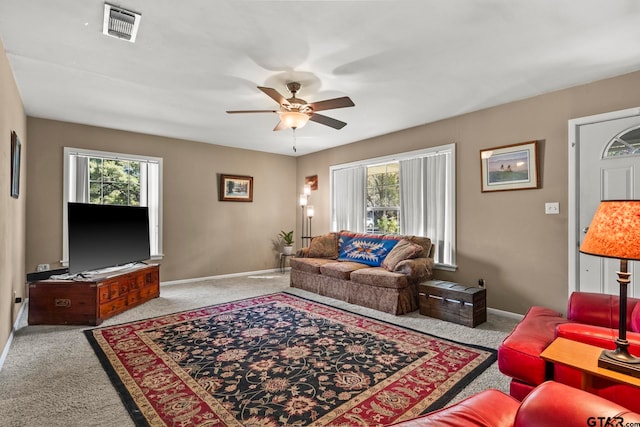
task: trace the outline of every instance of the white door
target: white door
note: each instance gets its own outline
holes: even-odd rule
[[[579,246],[601,200],[630,199],[640,199],[640,154],[629,152],[614,156],[610,156],[611,141],[618,135],[624,139],[639,132],[631,130],[640,126],[640,109],[629,110],[570,121],[570,134],[573,126],[573,141],[570,141],[570,160],[575,162],[575,176],[574,191],[570,193],[570,197],[575,197],[575,211],[569,229],[573,231],[573,244],[570,248],[570,262],[574,261],[573,269],[575,276],[569,290],[604,293],[617,295],[619,291],[616,272],[620,264],[619,260],[599,257],[579,253]],[[629,296],[640,297],[640,268],[637,262],[629,262],[629,270],[632,274],[628,292]],[[623,142],[615,145],[625,147]]]

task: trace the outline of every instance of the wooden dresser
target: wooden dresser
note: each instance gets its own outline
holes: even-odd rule
[[[99,275],[87,279],[73,280],[45,280],[29,283],[28,324],[44,324],[99,325],[106,319],[159,296],[160,292],[159,265],[144,265]]]

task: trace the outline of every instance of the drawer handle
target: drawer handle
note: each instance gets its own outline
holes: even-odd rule
[[[434,295],[428,295],[429,298],[440,300],[443,302],[449,302],[458,304],[466,306],[473,306],[473,304],[472,303],[461,300],[452,299]]]
[[[55,307],[70,307],[71,305],[71,300],[69,299],[55,299],[54,301]]]

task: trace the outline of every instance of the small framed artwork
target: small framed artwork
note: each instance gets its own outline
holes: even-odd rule
[[[314,176],[309,176],[305,177],[305,185],[309,185],[311,190],[314,191],[318,190],[318,176],[316,175],[312,175]]]
[[[21,155],[21,144],[19,139],[15,131],[11,131],[11,197],[15,198],[19,198],[20,177]]]
[[[220,179],[219,200],[222,201],[249,202],[253,202],[253,177],[249,176],[229,175],[221,174]]]
[[[482,192],[530,189],[539,188],[538,146],[538,141],[531,141],[522,143],[480,150],[481,172],[481,188]]]

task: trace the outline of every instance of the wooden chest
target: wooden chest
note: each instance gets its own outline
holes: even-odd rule
[[[90,279],[76,280],[49,280],[37,281],[29,284],[29,299],[28,324],[55,324],[98,325],[106,319],[145,302],[159,296],[159,267],[155,265],[141,267],[135,267],[115,273],[98,276]]]
[[[444,281],[432,280],[418,284],[419,296],[419,304],[420,314],[472,327],[474,327],[486,321],[486,289],[477,287],[470,287],[465,285]]]

